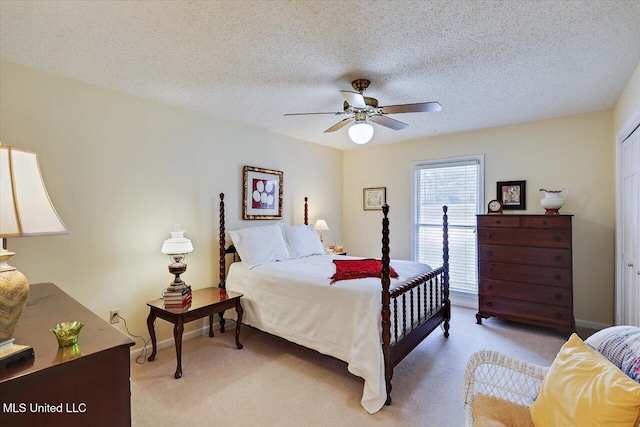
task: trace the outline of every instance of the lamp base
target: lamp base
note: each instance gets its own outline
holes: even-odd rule
[[[4,369],[10,365],[34,358],[35,354],[33,348],[29,346],[16,344],[13,343],[14,339],[13,338],[0,344],[0,369]]]
[[[186,287],[186,283],[180,278],[180,275],[186,271],[187,265],[181,262],[174,262],[168,266],[169,272],[175,276],[174,281],[170,285],[170,289],[176,291],[180,291]]]

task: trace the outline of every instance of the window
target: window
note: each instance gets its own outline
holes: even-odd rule
[[[413,241],[413,260],[435,266],[442,266],[442,205],[448,206],[450,283],[450,291],[454,294],[477,294],[477,257],[476,234],[476,214],[481,213],[481,204],[483,200],[484,176],[484,156],[470,157],[413,163],[414,220]]]

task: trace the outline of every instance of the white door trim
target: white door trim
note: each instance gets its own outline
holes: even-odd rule
[[[615,324],[618,325],[622,323],[621,313],[622,311],[622,273],[624,269],[623,261],[621,256],[622,252],[622,237],[621,233],[622,213],[621,191],[622,173],[622,142],[626,140],[640,124],[640,105],[638,105],[631,116],[620,129],[616,135],[615,154],[616,158],[615,175],[616,210],[615,219]]]

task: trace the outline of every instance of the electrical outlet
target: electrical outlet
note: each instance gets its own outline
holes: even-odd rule
[[[119,309],[115,309],[110,311],[110,316],[109,316],[111,325],[112,324],[119,323]]]

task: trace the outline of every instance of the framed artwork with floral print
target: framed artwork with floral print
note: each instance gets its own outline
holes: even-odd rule
[[[283,172],[275,170],[249,166],[244,166],[243,193],[243,220],[271,219],[282,219],[283,181]]]

